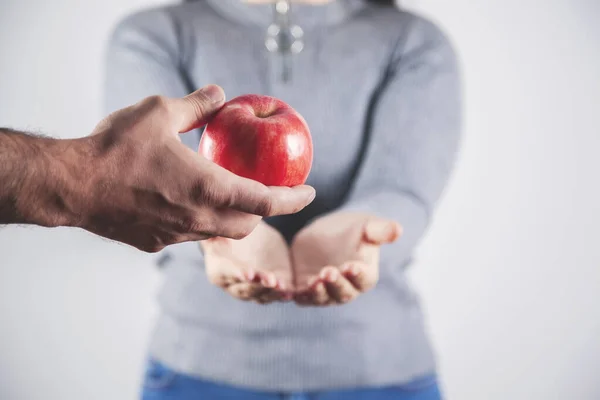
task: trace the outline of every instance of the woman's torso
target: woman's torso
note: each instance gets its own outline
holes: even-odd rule
[[[323,371],[308,382],[301,383],[303,388],[322,387],[324,381],[339,382],[348,380],[366,384],[419,372],[431,372],[433,359],[424,331],[417,299],[402,276],[383,277],[377,288],[349,305],[330,308],[300,308],[291,303],[262,306],[235,300],[208,282],[204,274],[199,246],[189,243],[172,247],[167,264],[165,284],[161,294],[162,316],[153,341],[153,353],[159,358],[190,372],[243,384],[244,380],[228,379],[228,372],[214,367],[214,359],[226,365],[243,363],[253,376],[251,385],[261,387],[276,381],[287,389],[299,383],[298,379],[305,379],[298,370],[317,368]],[[308,182],[316,188],[319,196],[309,208],[297,215],[273,218],[269,221],[289,238],[309,220],[339,206],[349,190],[367,132],[370,104],[382,81],[394,49],[412,17],[394,10],[362,6],[362,1],[349,0],[347,13],[333,16],[325,23],[316,23],[306,12],[305,49],[293,58],[292,80],[285,84],[279,75],[280,57],[267,52],[264,45],[266,27],[251,21],[239,21],[235,14],[227,15],[227,0],[224,7],[218,5],[222,0],[193,2],[170,9],[172,17],[179,22],[181,66],[191,90],[213,82],[222,86],[230,98],[247,93],[259,93],[277,97],[288,103],[304,116],[310,127],[314,143],[314,163]],[[193,132],[184,140],[191,146],[197,146],[199,135]],[[261,382],[259,377],[266,377],[270,383]],[[389,343],[383,349],[377,342]]]

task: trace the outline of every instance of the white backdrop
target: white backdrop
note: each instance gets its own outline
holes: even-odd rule
[[[466,82],[467,125],[459,166],[428,236],[420,247],[412,275],[422,294],[440,361],[441,377],[449,400],[592,400],[600,398],[600,192],[598,175],[600,140],[600,4],[597,0],[415,0],[404,3],[438,20],[454,40],[462,57]],[[156,310],[153,299],[161,279],[147,256],[77,231],[5,228],[0,231],[0,399],[134,400],[141,375],[148,336]],[[87,135],[99,119],[103,46],[111,26],[122,14],[157,1],[143,0],[0,0],[0,125],[45,132],[66,138]]]

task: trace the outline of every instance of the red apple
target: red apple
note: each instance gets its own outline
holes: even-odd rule
[[[308,126],[303,117],[291,107],[282,101],[272,97],[259,95],[244,95],[233,99],[225,104],[209,122],[200,141],[199,153],[208,159],[238,175],[258,181],[268,186],[293,186],[304,184],[312,167],[313,151],[312,140]]]

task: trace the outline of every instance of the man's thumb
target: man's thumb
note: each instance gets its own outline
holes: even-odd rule
[[[181,120],[178,132],[183,133],[202,126],[206,124],[209,118],[212,116],[221,108],[225,101],[225,94],[222,88],[216,85],[211,84],[200,89],[180,99],[176,99],[176,108],[181,116]]]

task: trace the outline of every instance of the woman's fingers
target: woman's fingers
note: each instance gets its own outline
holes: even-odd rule
[[[296,294],[294,299],[298,305],[309,306],[324,306],[334,304],[345,304],[357,298],[361,293],[360,286],[356,286],[339,268],[332,266],[327,266],[322,269],[318,275],[313,277],[309,282],[308,288]]]
[[[287,301],[293,298],[298,305],[309,306],[324,306],[334,304],[345,304],[354,300],[361,294],[373,288],[378,280],[369,274],[367,265],[359,262],[347,263],[341,268],[329,266],[324,268],[319,275],[313,278],[309,287],[303,291],[293,294],[271,273],[247,271],[236,276],[223,277],[220,286],[235,298],[246,301],[254,301],[261,304],[266,304],[278,301]]]
[[[323,282],[320,280],[316,280],[312,286],[305,290],[295,295],[294,299],[297,304],[301,306],[324,306],[330,304],[331,300]]]
[[[331,300],[327,291],[325,285],[322,281],[317,281],[314,285],[311,294],[311,303],[316,306],[323,306],[329,304]]]
[[[313,289],[314,288],[310,287],[308,288],[297,292],[293,294],[293,299],[297,305],[302,306],[313,306]]]
[[[258,275],[259,280],[260,278],[260,283],[266,288],[272,289],[276,288],[276,287],[278,283],[276,276],[272,273],[268,272],[259,272]]]
[[[283,300],[285,294],[282,288],[282,284],[277,278],[274,273],[270,272],[259,272],[258,276],[260,280],[260,284],[263,289],[256,293],[255,297],[255,301],[261,304],[266,304],[271,303],[277,301]]]
[[[358,261],[346,263],[341,269],[342,273],[351,284],[355,288],[360,292],[365,292],[373,288],[377,284],[378,278],[378,274],[369,270],[369,265]]]
[[[236,284],[246,281],[246,278],[242,270],[234,266],[227,264],[228,265],[223,265],[218,269],[207,269],[207,276],[209,280],[213,285],[226,289],[230,286]]]
[[[288,300],[289,295],[281,288],[281,284],[277,279],[274,274],[270,272],[256,271],[252,269],[247,269],[241,274],[242,279],[236,280],[231,284],[224,288],[229,294],[238,299],[246,301],[254,301],[261,304],[266,304],[278,301]]]
[[[346,277],[335,267],[325,267],[320,275],[323,280],[326,289],[330,299],[339,304],[344,304],[349,302],[356,298],[360,293]]]
[[[272,272],[264,271],[257,271],[251,268],[245,269],[228,268],[225,273],[218,274],[213,283],[221,287],[235,298],[246,301],[254,301],[261,304],[266,304],[278,301],[287,301],[293,297],[297,304],[308,306],[324,306],[334,304],[345,304],[355,299],[361,294],[373,288],[377,282],[377,276],[370,271],[367,264],[357,261],[344,264],[341,268],[330,266],[324,267],[319,273],[310,280],[309,285],[305,290],[292,294],[291,287],[287,287],[283,281]]]
[[[243,283],[238,283],[230,286],[225,290],[233,297],[245,301],[251,300],[253,291],[251,285],[245,282]]]

